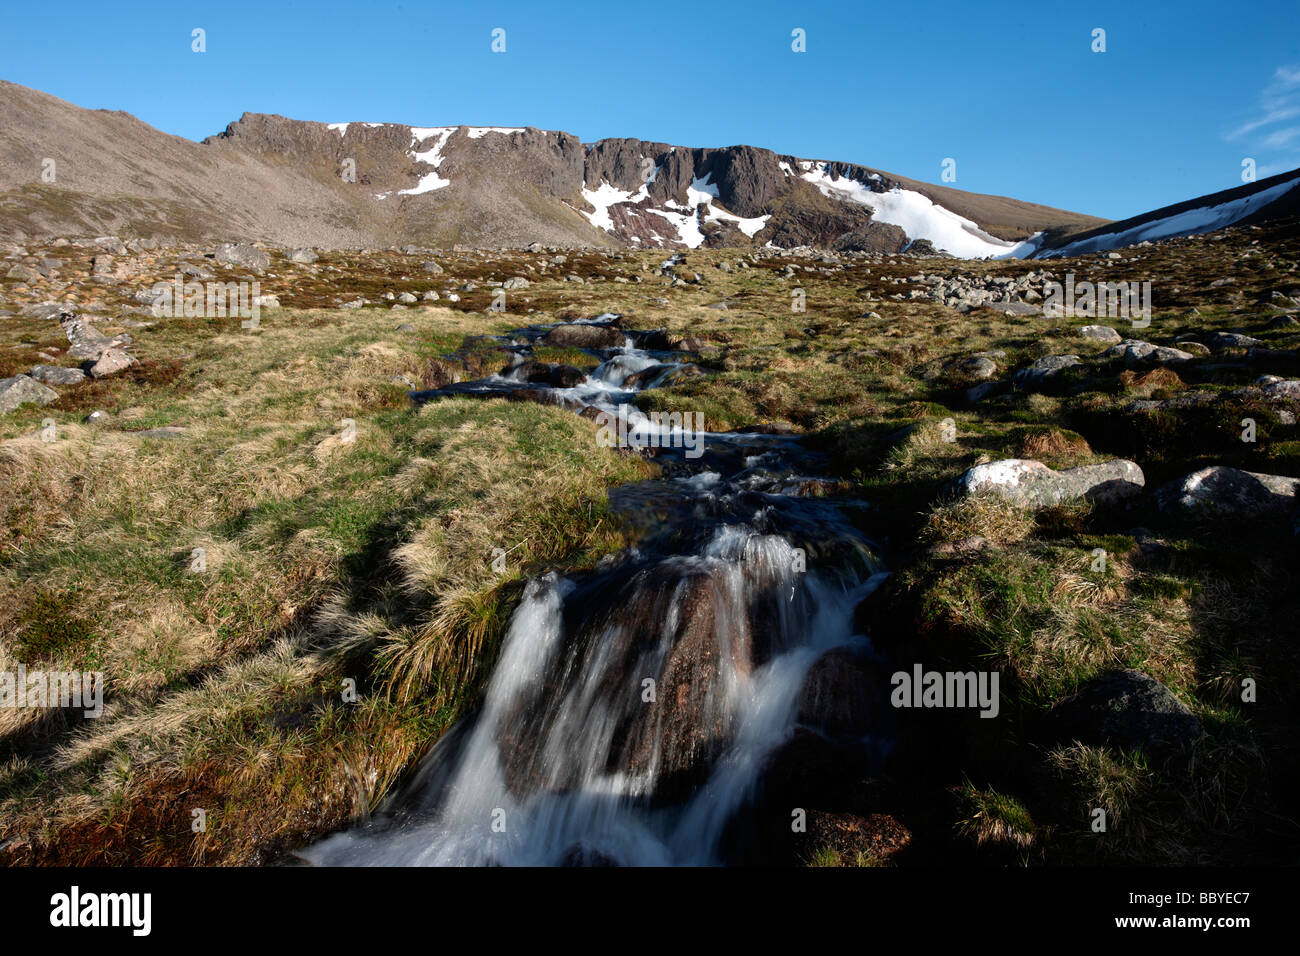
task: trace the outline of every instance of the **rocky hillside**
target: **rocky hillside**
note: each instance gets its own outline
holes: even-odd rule
[[[882,253],[935,250],[965,257],[1021,254],[1035,247],[1020,243],[1038,233],[1056,236],[1104,225],[1103,220],[1038,205],[924,184],[862,166],[802,159],[750,146],[691,148],[631,139],[611,139],[585,144],[567,132],[461,126],[426,128],[384,123],[318,123],[250,113],[200,144],[165,134],[124,113],[83,109],[43,93],[0,81],[0,236],[21,240],[69,234],[260,240],[281,245],[345,247],[405,244],[490,247],[528,245],[664,247],[807,245]]]

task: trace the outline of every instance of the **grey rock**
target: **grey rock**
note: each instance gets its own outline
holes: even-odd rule
[[[48,405],[59,397],[57,392],[27,375],[18,375],[0,380],[0,414],[7,414],[26,404]]]
[[[605,326],[578,323],[557,325],[546,334],[545,339],[546,344],[566,347],[587,348],[620,348],[624,343],[625,335],[620,330]]]
[[[1085,325],[1076,330],[1080,336],[1107,344],[1117,344],[1122,341],[1122,337],[1114,328],[1101,325]]]
[[[432,274],[439,275],[444,274],[445,269],[435,261],[432,260],[421,263],[421,268],[425,271]]]
[[[135,363],[134,359],[122,349],[111,348],[104,351],[97,361],[91,366],[89,373],[92,377],[98,379],[121,372]]]
[[[968,357],[958,361],[954,366],[954,370],[966,379],[979,382],[988,381],[994,378],[999,370],[995,361],[986,355]]]
[[[207,266],[190,262],[180,262],[177,267],[182,275],[203,280],[208,280],[215,277],[215,272]],[[152,291],[148,294],[152,297]],[[149,301],[153,301],[151,297]]]
[[[45,365],[38,365],[31,368],[30,376],[37,381],[50,385],[70,385],[77,384],[85,380],[86,376],[82,369]]]
[[[1249,348],[1259,346],[1263,344],[1260,340],[1240,333],[1226,332],[1216,332],[1209,336],[1209,347],[1215,350],[1220,350],[1234,348]]]
[[[34,283],[38,281],[42,278],[41,274],[35,269],[29,266],[22,264],[14,264],[6,274],[7,278],[29,283]]]
[[[954,491],[961,497],[992,494],[1028,507],[1047,507],[1073,500],[1086,499],[1102,504],[1116,503],[1141,494],[1145,484],[1144,474],[1136,463],[1121,459],[1059,471],[1055,471],[1038,461],[1025,459],[1008,459],[975,466],[968,470],[956,480]]]
[[[1016,386],[1024,388],[1039,384],[1065,369],[1082,364],[1079,356],[1072,355],[1047,356],[1039,359],[1013,374],[1013,382]]]
[[[223,264],[243,267],[259,273],[270,267],[270,258],[263,252],[250,244],[231,244],[227,243],[218,247],[214,254],[215,260]]]
[[[310,264],[315,263],[318,259],[317,254],[312,250],[308,248],[300,248],[291,250],[286,254],[289,261],[299,264]]]
[[[510,290],[525,288],[530,285],[529,280],[523,277],[517,276],[506,279],[502,286],[503,289]]]
[[[1052,709],[1050,717],[1058,739],[1093,745],[1108,745],[1131,751],[1140,750],[1152,757],[1168,756],[1203,735],[1201,725],[1194,715],[1168,688],[1148,675],[1136,670],[1118,670],[1101,675],[1074,694],[1062,700]]]
[[[73,358],[84,361],[97,361],[105,350],[129,343],[129,337],[125,336],[109,337],[100,332],[84,317],[71,313],[64,312],[60,324],[70,344],[68,355]]]
[[[1245,521],[1286,519],[1295,509],[1300,487],[1300,479],[1245,471],[1223,466],[1210,466],[1167,484],[1157,491],[1156,500],[1161,510],[1186,518]]]
[[[1190,353],[1174,348],[1154,345],[1140,340],[1126,340],[1105,351],[1102,356],[1109,359],[1122,359],[1126,365],[1134,365],[1145,362],[1151,362],[1160,364],[1190,360],[1194,357]]]

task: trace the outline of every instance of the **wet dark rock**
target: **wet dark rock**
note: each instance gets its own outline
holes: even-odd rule
[[[1201,725],[1188,708],[1165,686],[1150,676],[1135,670],[1120,670],[1101,675],[1076,693],[1060,701],[1049,714],[1049,720],[1055,739],[1061,742],[1077,741],[1090,745],[1111,745],[1126,750],[1141,750],[1150,756],[1161,757],[1180,749],[1201,735]]]
[[[808,671],[799,695],[797,721],[828,736],[864,737],[870,734],[878,723],[878,716],[884,706],[884,679],[877,664],[867,657],[847,648],[837,648],[821,656]]]
[[[561,364],[551,364],[530,360],[514,366],[507,366],[501,373],[523,382],[547,385],[553,387],[572,387],[582,382],[586,376],[584,372],[572,366]]]
[[[618,348],[624,344],[625,336],[622,331],[608,326],[591,324],[574,323],[557,325],[547,333],[543,340],[546,345],[589,349],[608,348]]]

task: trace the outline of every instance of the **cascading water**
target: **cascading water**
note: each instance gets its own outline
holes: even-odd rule
[[[793,438],[748,433],[707,434],[707,452],[697,462],[665,450],[666,478],[613,490],[614,509],[644,529],[639,546],[574,582],[551,574],[529,581],[478,709],[436,747],[411,783],[378,819],[302,851],[308,861],[329,865],[540,865],[614,863],[622,866],[726,863],[722,846],[728,826],[756,795],[774,754],[808,718],[814,664],[836,649],[870,655],[869,644],[854,631],[854,609],[884,578],[867,540],[832,501],[801,494],[816,481],[802,476],[816,460]],[[538,400],[613,413],[633,395],[627,379],[642,375],[641,388],[682,373],[677,358],[637,348],[628,340],[577,386],[525,386],[508,370],[500,376],[450,387],[440,393],[499,394],[523,387],[538,389]],[[854,745],[882,757],[887,743],[865,734]],[[648,430],[663,429],[635,411],[633,421]],[[546,330],[526,330],[521,352]]]

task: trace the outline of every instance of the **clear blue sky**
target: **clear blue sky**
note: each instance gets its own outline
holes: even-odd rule
[[[0,77],[88,107],[124,110],[165,131],[197,140],[219,131],[246,110],[323,121],[389,121],[418,125],[533,126],[571,131],[586,141],[622,135],[695,147],[747,143],[805,157],[851,161],[938,183],[944,157],[957,160],[957,188],[1007,195],[1115,219],[1240,183],[1242,157],[1255,158],[1260,177],[1300,166],[1300,0],[1101,2],[780,2],[437,2],[358,0],[347,2],[113,2],[7,3],[0,18]],[[207,53],[191,53],[191,29],[206,30]],[[791,30],[806,30],[807,53],[791,52]],[[506,53],[491,52],[491,30],[506,29]],[[1090,51],[1095,27],[1106,29],[1107,52]]]

